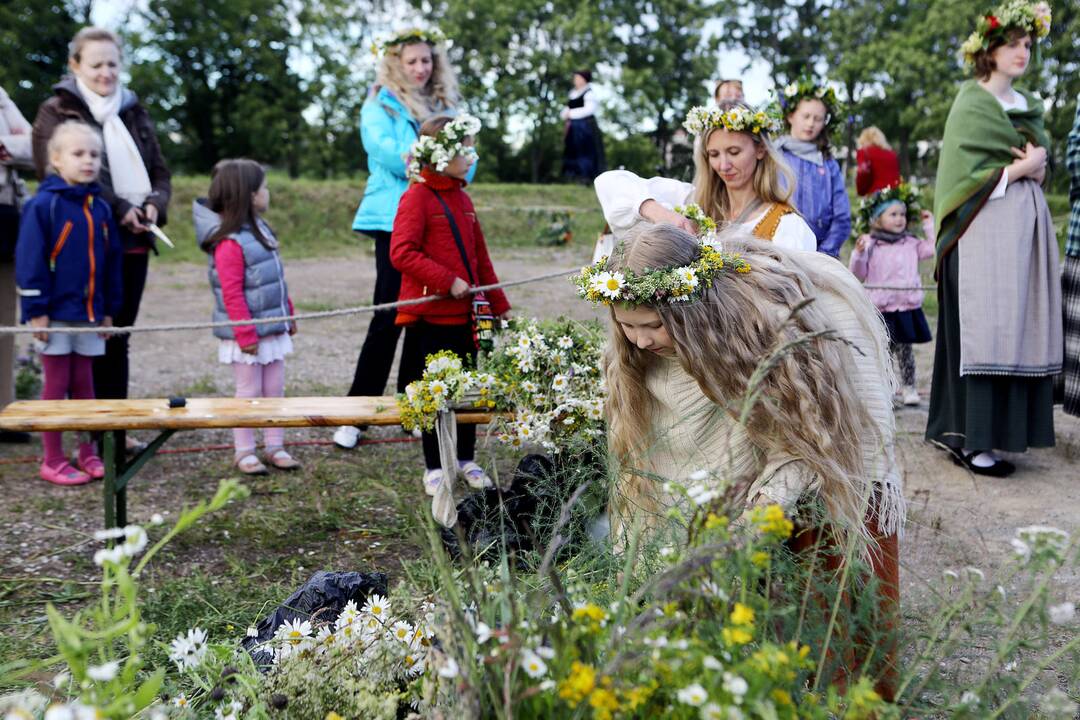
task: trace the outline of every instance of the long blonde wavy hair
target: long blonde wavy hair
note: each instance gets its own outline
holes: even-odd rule
[[[748,273],[720,272],[696,302],[653,305],[672,340],[681,366],[711,402],[736,417],[760,362],[786,343],[793,343],[763,378],[744,428],[754,446],[767,452],[778,451],[803,461],[818,480],[821,500],[840,529],[861,532],[872,485],[862,454],[864,443],[880,441],[880,433],[854,387],[855,368],[850,345],[825,335],[806,340],[806,335],[828,331],[835,326],[816,303],[799,306],[823,291],[835,292],[857,310],[865,306],[868,334],[878,346],[867,350],[883,359],[887,348],[870,323],[878,318],[857,286],[848,287],[800,262],[797,253],[788,254],[739,230],[722,233],[723,249],[742,253],[753,269]],[[645,382],[650,368],[664,360],[631,344],[617,324],[612,308],[611,332],[605,355],[609,447],[619,476],[612,500],[615,516],[625,516],[633,508],[654,509],[658,488],[644,457],[656,439],[652,421],[655,404]],[[609,261],[610,270],[641,272],[690,265],[699,254],[696,238],[668,224],[638,227]],[[886,384],[894,382],[890,375],[881,379]]]
[[[758,161],[753,174],[752,183],[756,196],[765,203],[787,203],[795,189],[795,175],[774,148],[765,131],[760,133],[742,132],[752,139],[756,146],[765,147],[765,155]],[[694,200],[706,214],[718,222],[726,222],[731,205],[725,183],[709,164],[708,151],[708,140],[721,128],[712,128],[701,135],[695,143],[694,156],[695,173],[693,183],[695,189]],[[750,109],[745,103],[734,101],[725,101],[718,106],[725,111],[738,107]]]
[[[388,88],[407,107],[414,119],[421,123],[433,114],[444,112],[457,106],[460,100],[456,75],[448,59],[445,47],[440,44],[425,43],[430,47],[432,55],[432,73],[423,89],[417,90],[412,87],[405,73],[401,55],[404,48],[410,45],[424,43],[421,41],[394,45],[386,48],[377,67],[376,85]]]

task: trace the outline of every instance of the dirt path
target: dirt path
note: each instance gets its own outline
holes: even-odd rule
[[[1009,554],[1009,541],[1017,527],[1034,524],[1054,525],[1074,533],[1080,530],[1080,420],[1057,413],[1058,446],[1015,458],[1019,471],[1009,479],[977,478],[952,465],[941,453],[921,441],[926,415],[924,406],[898,411],[899,449],[911,510],[907,537],[902,547],[905,612],[916,615],[945,569],[971,565],[991,571]],[[46,517],[11,516],[10,503],[0,510],[0,522],[13,532],[0,534],[0,564],[36,572],[63,573],[64,565],[43,561],[25,566],[25,557],[47,556],[67,544],[67,522],[92,530],[100,512],[97,492],[72,497],[72,493],[33,480],[33,466],[0,465],[0,492],[49,510]],[[132,396],[229,394],[233,388],[229,369],[216,363],[216,342],[207,331],[137,335],[132,340]],[[364,315],[306,323],[296,339],[297,353],[289,360],[288,381],[291,394],[341,394],[346,390],[368,321]],[[374,276],[372,255],[362,249],[336,260],[321,259],[289,263],[287,273],[298,310],[317,310],[368,303]],[[208,319],[211,303],[203,266],[154,264],[139,323],[148,324]],[[562,280],[512,289],[510,295],[517,315],[552,316],[562,314],[582,319],[599,316],[592,308],[577,300],[572,285]],[[574,246],[565,250],[544,248],[496,251],[494,260],[501,277],[507,280],[578,266],[588,259],[589,248]],[[928,396],[931,345],[917,348],[920,390]],[[1063,599],[1080,600],[1080,576],[1061,577]],[[157,503],[180,505],[167,487],[154,488]],[[27,454],[27,448],[0,447],[0,459]],[[183,473],[186,461],[172,459],[161,462],[170,472]],[[217,432],[199,439],[226,443],[229,436]],[[327,439],[327,431],[312,431],[296,436]],[[324,450],[312,448],[307,455],[314,458]]]

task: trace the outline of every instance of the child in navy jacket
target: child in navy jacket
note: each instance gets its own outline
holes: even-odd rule
[[[101,165],[102,139],[94,129],[82,122],[67,122],[57,127],[48,144],[49,163],[56,173],[47,177],[24,209],[16,249],[16,279],[21,300],[23,320],[39,330],[33,334],[38,343],[44,371],[43,399],[93,399],[92,358],[104,354],[104,337],[97,333],[63,333],[62,328],[110,326],[121,305],[121,271],[122,249],[109,205],[101,199],[101,188],[96,182]],[[39,475],[45,480],[60,485],[79,485],[104,476],[104,466],[90,440],[80,443],[77,459],[78,468],[72,467],[64,456],[61,432],[44,432],[43,436],[44,456]]]

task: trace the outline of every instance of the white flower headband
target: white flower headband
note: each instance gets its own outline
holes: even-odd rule
[[[406,157],[408,168],[408,175],[413,181],[424,182],[420,172],[425,164],[431,164],[437,172],[443,172],[452,160],[459,155],[475,159],[477,155],[476,148],[463,144],[467,138],[476,136],[482,128],[481,121],[475,117],[464,113],[455,117],[449,122],[434,136],[423,135],[415,141]]]
[[[754,110],[741,104],[726,109],[697,106],[690,109],[682,126],[691,134],[699,136],[711,129],[720,128],[735,132],[749,132],[755,134],[775,134],[782,128],[779,118],[765,110]]]

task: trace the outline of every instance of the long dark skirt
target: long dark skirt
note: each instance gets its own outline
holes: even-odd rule
[[[1030,447],[1052,447],[1055,443],[1053,417],[1053,377],[1028,377],[1004,375],[960,375],[961,344],[959,310],[959,253],[953,250],[942,260],[938,290],[939,315],[933,377],[926,437],[956,448],[1024,452]]]
[[[606,169],[602,137],[595,116],[591,116],[584,118],[571,120],[567,128],[562,171],[563,176],[572,179],[591,181]]]
[[[1080,257],[1067,256],[1063,264],[1062,287],[1062,294],[1064,317],[1064,332],[1065,350],[1063,374],[1064,378],[1064,412],[1074,416],[1080,416]]]

